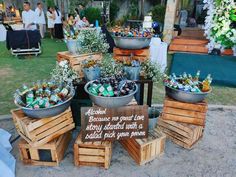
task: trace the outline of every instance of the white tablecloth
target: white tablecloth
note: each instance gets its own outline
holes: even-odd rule
[[[167,66],[167,47],[168,47],[167,43],[163,42],[161,42],[161,39],[156,37],[154,37],[151,39],[150,48],[150,57],[152,62],[155,62],[159,64],[161,68],[161,72],[164,72]]]
[[[1,24],[0,25],[0,41],[5,41],[6,39],[6,31],[5,27]],[[14,25],[10,25],[13,29],[14,30],[22,30],[23,28],[23,24],[12,24]]]

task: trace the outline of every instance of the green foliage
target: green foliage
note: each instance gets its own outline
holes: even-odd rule
[[[152,17],[154,21],[157,21],[161,23],[164,23],[166,8],[166,6],[162,5],[156,5],[156,7],[155,5],[151,11],[152,13]]]
[[[152,79],[154,83],[155,82],[159,82],[161,79],[162,81],[163,75],[161,72],[161,69],[159,68],[161,68],[158,63],[154,63],[148,60],[144,62],[143,62],[141,66],[142,68],[142,72],[144,76],[145,79]]]
[[[90,7],[86,9],[85,10],[85,16],[91,24],[95,24],[95,21],[98,20],[100,25],[102,20],[101,17],[101,12],[99,8]]]
[[[55,7],[55,3],[54,0],[46,0],[47,7]]]
[[[75,8],[78,8],[80,4],[81,5],[84,7],[92,0],[70,0],[70,8],[69,6],[70,13],[74,14],[75,12]]]
[[[131,0],[130,5],[129,12],[131,13],[127,14],[130,16],[130,19],[138,19],[139,10],[138,1],[136,0]]]
[[[182,9],[186,10],[187,9],[189,8],[190,4],[190,0],[181,0],[181,5]]]
[[[104,77],[111,77],[119,75],[121,75],[122,77],[123,73],[123,65],[120,63],[116,63],[112,56],[112,55],[108,54],[110,55],[105,55],[102,60],[101,63],[101,76]]]
[[[119,8],[116,2],[114,1],[112,1],[110,5],[110,20],[112,24],[114,22],[117,15],[117,13],[119,9]]]
[[[91,30],[87,29],[89,30],[82,30],[79,34],[78,40],[80,45],[79,53],[93,53],[97,52],[102,53],[106,53],[108,51],[109,47],[109,45],[106,40],[104,34],[98,34],[96,30]]]

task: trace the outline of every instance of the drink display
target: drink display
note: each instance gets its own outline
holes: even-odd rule
[[[190,74],[185,73],[185,72],[181,75],[177,77],[173,72],[173,74],[169,76],[165,75],[163,81],[165,86],[167,86],[174,89],[180,90],[185,92],[196,93],[201,93],[208,92],[212,89],[211,88],[212,79],[210,74],[206,77],[204,81],[199,81],[200,71],[198,71],[194,77]]]
[[[112,97],[119,97],[131,94],[132,93],[136,90],[136,86],[135,82],[131,81],[125,81],[118,78],[112,77],[110,78],[105,78],[98,80],[93,81],[89,86],[88,89],[89,92],[95,96]]]
[[[137,28],[133,29],[127,28],[121,29],[123,28],[116,28],[112,30],[112,31],[113,36],[120,37],[145,37],[149,38],[153,36],[152,35],[151,31],[147,30],[141,30]]]
[[[33,109],[48,108],[52,107],[53,106],[61,104],[70,98],[73,95],[70,95],[71,89],[70,85],[64,86],[61,84],[54,83],[53,81],[47,81],[45,80],[41,82],[39,80],[37,83],[33,83],[33,87],[29,87],[24,84],[21,91],[18,89],[14,95],[16,103],[24,107]]]

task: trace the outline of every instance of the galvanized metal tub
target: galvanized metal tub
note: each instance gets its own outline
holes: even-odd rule
[[[196,103],[200,102],[204,100],[208,94],[209,92],[210,94],[211,90],[207,92],[201,93],[197,93],[187,92],[179,90],[166,86],[165,85],[166,94],[170,97],[176,100],[183,102],[192,103]]]
[[[54,107],[46,108],[35,109],[23,107],[15,102],[16,105],[22,109],[22,110],[28,117],[33,118],[46,118],[55,116],[60,114],[66,110],[70,106],[72,99],[73,98],[75,94],[75,90],[74,89],[70,91],[70,95],[72,95],[66,101],[61,104],[53,106]]]
[[[115,44],[117,47],[125,49],[140,49],[148,47],[151,41],[151,38],[141,37],[121,37],[113,36]]]
[[[130,94],[125,96],[117,97],[110,97],[96,96],[90,93],[88,90],[89,85],[94,81],[91,81],[87,83],[84,88],[87,93],[88,93],[90,98],[93,102],[95,104],[102,107],[108,108],[112,108],[121,107],[126,105],[131,102],[134,96],[134,94],[138,91],[138,87],[139,86],[135,85],[136,89]]]

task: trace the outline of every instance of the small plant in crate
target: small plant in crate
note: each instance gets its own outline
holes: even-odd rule
[[[88,81],[95,80],[100,78],[101,71],[100,66],[100,61],[98,60],[94,60],[91,56],[87,59],[85,59],[82,63],[83,70],[85,78]]]

